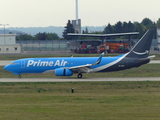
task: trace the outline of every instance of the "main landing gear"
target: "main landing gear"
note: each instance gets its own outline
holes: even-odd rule
[[[77,76],[78,78],[82,78],[82,74],[80,72]]]

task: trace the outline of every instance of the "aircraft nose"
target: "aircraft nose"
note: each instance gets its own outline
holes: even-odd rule
[[[9,64],[9,65],[4,66],[4,69],[10,72],[13,72],[15,68],[11,67],[13,66]]]
[[[5,70],[9,70],[9,65],[7,65],[5,66],[4,67]]]
[[[9,64],[5,66],[4,65],[4,69],[8,71],[14,73],[12,74],[20,75],[20,74],[17,68],[19,66],[14,66],[13,64]]]

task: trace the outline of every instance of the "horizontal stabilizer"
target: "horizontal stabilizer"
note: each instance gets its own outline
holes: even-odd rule
[[[139,59],[139,61],[144,61],[153,59],[155,56],[155,55],[151,56],[150,56],[146,58]]]
[[[150,56],[147,58],[152,59],[156,56],[154,55]]]

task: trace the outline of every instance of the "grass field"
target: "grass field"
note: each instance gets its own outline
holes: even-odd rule
[[[160,120],[160,82],[148,81],[144,81],[142,82],[81,82],[57,83],[59,82],[52,83],[48,82],[42,83],[39,82],[35,83],[0,83],[0,120]],[[106,77],[160,77],[160,64],[147,64],[137,68],[135,68],[122,71],[107,73],[98,73],[84,74],[84,78],[90,78],[97,77],[97,78]],[[54,74],[22,74],[22,77],[27,78],[55,78]],[[3,67],[0,67],[0,78],[15,78],[18,76],[4,70]],[[32,57],[48,57],[46,56],[7,56],[3,55],[5,56],[1,56],[1,60],[12,60],[21,58]],[[76,74],[68,78],[77,78]],[[72,86],[74,89],[74,93],[71,93]],[[94,56],[100,56],[98,55],[91,55]]]
[[[144,82],[81,82],[59,83],[0,83],[0,118],[2,120],[160,120],[160,113],[160,82],[151,82],[148,81]],[[74,93],[71,93],[71,87],[74,87]]]

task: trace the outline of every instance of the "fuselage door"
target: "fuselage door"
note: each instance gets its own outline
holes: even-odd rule
[[[21,60],[21,68],[23,68],[24,70],[25,66],[25,60]]]

